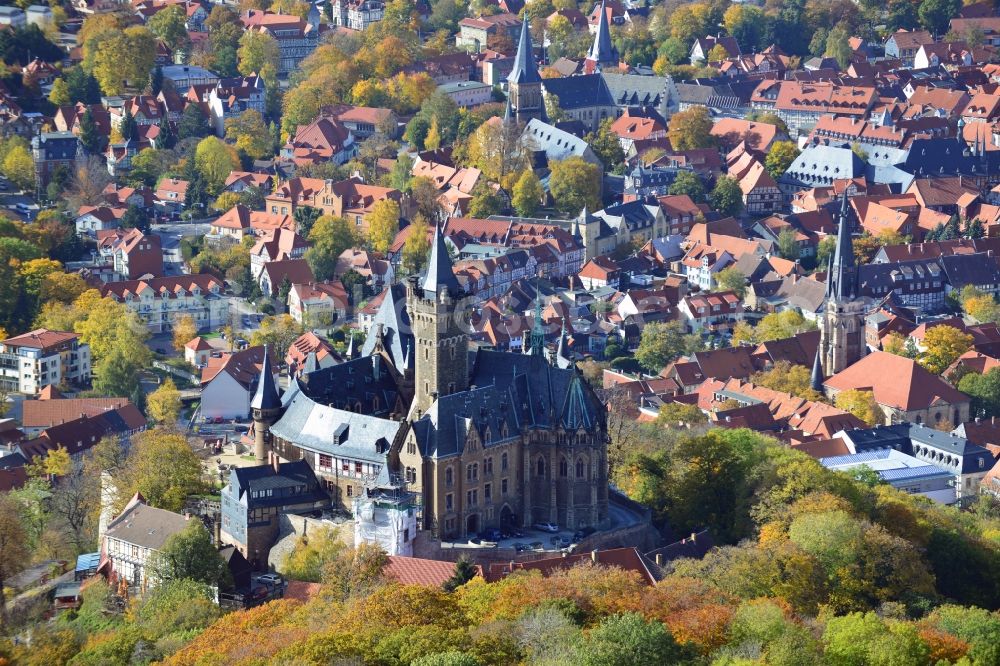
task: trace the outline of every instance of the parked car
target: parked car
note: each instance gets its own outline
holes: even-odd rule
[[[480,538],[486,541],[497,541],[504,537],[503,536],[500,530],[495,528],[488,528],[480,533]]]
[[[282,585],[283,579],[280,575],[271,573],[267,573],[269,574],[264,574],[258,577],[258,581],[275,587]]]
[[[547,522],[540,522],[533,525],[534,529],[542,531],[551,533],[555,533],[559,532],[559,527],[553,523]]]
[[[519,553],[531,550],[531,546],[527,544],[521,542],[514,544],[515,551]]]

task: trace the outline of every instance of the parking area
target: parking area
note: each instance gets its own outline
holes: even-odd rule
[[[465,541],[455,541],[443,543],[442,547],[461,548],[508,549],[518,552],[550,552],[571,551],[576,543],[596,531],[592,528],[577,530],[560,529],[552,524],[549,529],[527,528],[518,528],[507,530],[489,529]]]

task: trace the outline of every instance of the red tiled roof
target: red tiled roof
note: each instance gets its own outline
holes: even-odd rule
[[[455,562],[441,561],[420,558],[400,556],[389,556],[387,564],[382,573],[388,578],[400,583],[408,585],[420,585],[432,587],[440,587],[451,578],[455,571]],[[482,569],[477,566],[478,575],[482,575]]]

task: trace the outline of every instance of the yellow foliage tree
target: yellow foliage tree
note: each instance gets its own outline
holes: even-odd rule
[[[876,425],[884,421],[883,414],[875,400],[872,392],[850,389],[837,394],[835,401],[835,406],[852,414],[866,423],[872,426]]]
[[[924,340],[925,352],[919,356],[919,363],[929,371],[935,374],[941,374],[960,356],[971,348],[973,339],[971,335],[951,326],[941,325],[927,329]]]
[[[369,237],[372,249],[383,254],[387,252],[399,230],[400,208],[398,202],[387,198],[376,202],[369,217]]]
[[[175,425],[179,417],[181,409],[181,396],[172,379],[166,378],[158,388],[147,397],[147,410],[150,417],[158,424],[165,426],[171,426]]]
[[[197,323],[191,315],[183,315],[174,322],[173,331],[173,345],[176,351],[181,352],[187,343],[197,335],[198,329]]]

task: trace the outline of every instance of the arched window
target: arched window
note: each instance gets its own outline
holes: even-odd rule
[[[445,471],[445,482],[447,486],[453,485],[453,471],[452,467],[447,467]]]
[[[565,457],[561,457],[559,465],[559,473],[560,477],[566,477],[568,474],[568,463]]]
[[[506,471],[508,468],[508,455],[505,451],[501,456],[501,467],[502,471]]]
[[[543,457],[539,457],[537,461],[537,468],[536,472],[537,476],[541,477],[545,477],[545,461]]]
[[[576,465],[576,478],[584,478],[585,474],[585,464],[582,458],[578,458]]]

